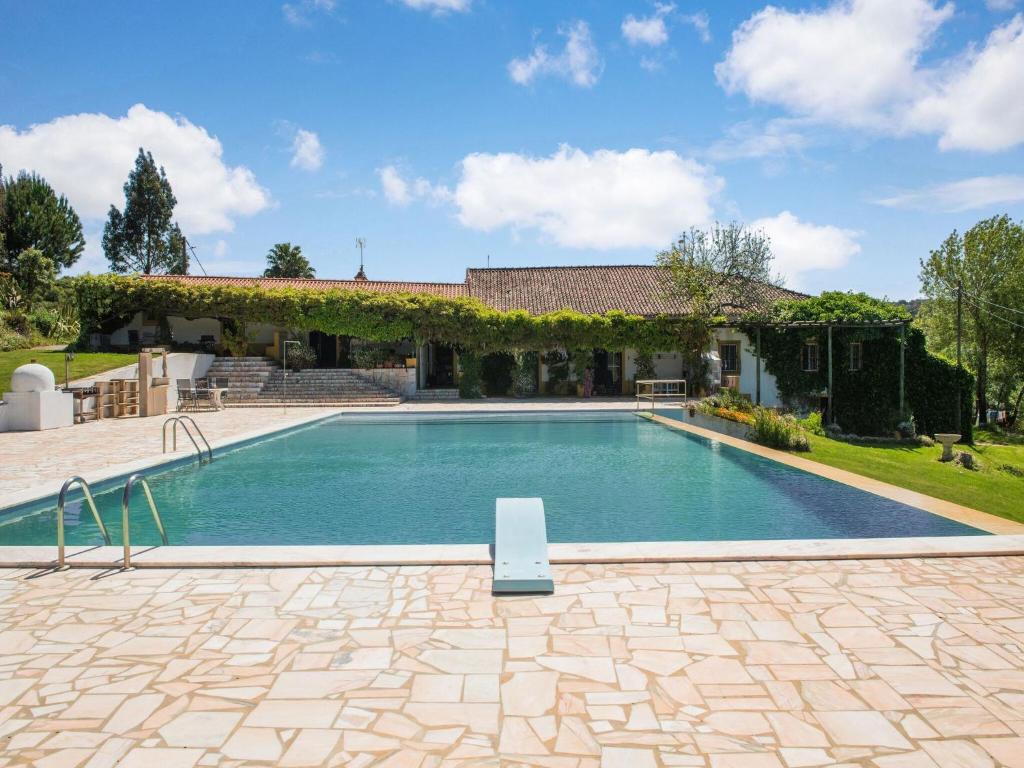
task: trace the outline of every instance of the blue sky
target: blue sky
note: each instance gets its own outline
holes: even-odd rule
[[[460,281],[467,266],[579,264],[646,263],[680,231],[716,220],[746,222],[769,232],[788,285],[810,291],[847,287],[900,298],[916,295],[918,262],[952,230],[1000,212],[1024,219],[1024,3],[1003,0],[945,3],[926,0],[854,0],[819,4],[591,2],[448,0],[121,3],[0,2],[5,44],[0,50],[0,161],[8,175],[23,167],[38,170],[69,198],[83,216],[89,245],[81,269],[103,270],[100,235],[107,206],[123,204],[120,190],[140,142],[164,165],[179,199],[178,218],[210,274],[257,274],[273,242],[299,243],[322,277],[351,277],[358,266],[357,235],[367,240],[367,270],[371,278]]]

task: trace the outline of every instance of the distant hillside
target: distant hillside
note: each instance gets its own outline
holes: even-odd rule
[[[922,304],[926,300],[917,298],[916,299],[906,300],[893,300],[891,303],[904,308],[908,310],[912,317],[916,317]]]

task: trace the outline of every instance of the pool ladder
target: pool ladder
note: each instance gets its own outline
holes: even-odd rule
[[[196,448],[198,460],[202,463],[203,457],[203,451],[189,427],[190,423],[205,447],[209,462],[213,460],[212,449],[196,422],[189,415],[179,415],[168,419],[164,422],[162,430],[163,448],[163,453],[167,452],[167,426],[173,423],[172,434],[172,451],[176,451],[177,433],[179,424]]]
[[[90,487],[84,479],[78,476],[73,476],[64,483],[59,494],[57,510],[57,525],[58,569],[62,569],[66,566],[65,549],[64,516],[67,494],[74,485],[80,485],[86,501],[101,533],[105,545],[109,546],[111,542],[110,536],[98,512]],[[163,545],[167,546],[169,542],[148,482],[142,474],[137,473],[129,476],[122,497],[123,569],[131,568],[129,505],[133,488],[136,482],[141,484]]]

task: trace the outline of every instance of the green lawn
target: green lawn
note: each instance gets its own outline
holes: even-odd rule
[[[11,375],[16,368],[33,360],[51,369],[54,373],[58,384],[63,384],[65,366],[64,351],[25,350],[0,352],[0,393],[9,390]],[[77,352],[71,364],[70,375],[72,380],[138,362],[138,354]]]
[[[956,446],[957,450],[969,450],[981,465],[978,471],[967,470],[954,463],[942,463],[937,460],[942,453],[939,445],[930,448],[889,444],[851,444],[811,435],[812,452],[800,456],[992,514],[1024,523],[1024,442],[979,430],[975,433],[976,444],[972,446]],[[1006,467],[1016,468],[1020,475],[1007,471]]]

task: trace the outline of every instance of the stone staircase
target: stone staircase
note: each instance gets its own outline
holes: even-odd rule
[[[228,379],[229,393],[224,403],[229,407],[269,407],[285,405],[298,406],[391,406],[400,404],[403,400],[397,393],[363,377],[358,372],[346,369],[312,369],[288,372],[286,385],[284,371],[278,363],[270,358],[216,358],[207,376]]]

